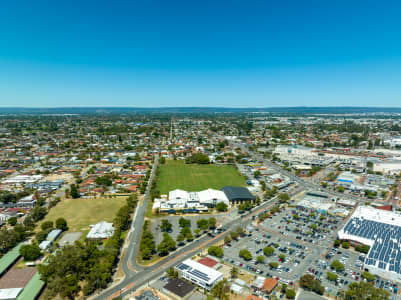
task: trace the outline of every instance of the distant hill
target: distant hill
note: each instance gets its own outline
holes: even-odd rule
[[[401,113],[401,107],[304,107],[300,106],[298,107],[289,107],[243,108],[219,107],[151,107],[147,108],[131,107],[68,107],[46,108],[11,107],[0,107],[0,114],[18,114],[30,115],[45,114],[129,114],[160,113],[172,113],[176,114],[183,113],[187,114],[212,113],[275,113],[280,114],[284,113],[297,114],[347,114],[380,113],[394,113],[398,114]]]

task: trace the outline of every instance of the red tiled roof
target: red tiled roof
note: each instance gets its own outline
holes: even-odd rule
[[[208,257],[204,257],[206,258],[199,259],[198,262],[199,263],[211,268],[215,266],[218,262],[215,260]]]
[[[391,211],[392,211],[392,205],[382,205],[384,206],[379,206],[375,208],[382,210]]]
[[[275,288],[278,283],[278,281],[276,279],[272,278],[268,278],[266,279],[265,280],[263,285],[263,289],[267,291],[269,293]]]

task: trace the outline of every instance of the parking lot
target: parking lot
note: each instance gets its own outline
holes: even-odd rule
[[[280,282],[291,285],[303,275],[307,273],[311,273],[322,282],[329,294],[336,295],[350,283],[362,280],[363,264],[364,255],[349,249],[333,248],[333,242],[336,237],[337,232],[345,223],[345,217],[324,215],[314,211],[301,208],[290,207],[257,224],[257,217],[253,223],[253,229],[244,236],[224,247],[224,259],[225,263],[236,266],[252,273],[277,278]],[[384,288],[394,295],[396,285],[388,281],[378,278],[375,282],[376,286]],[[264,263],[257,263],[256,257],[264,254],[262,249],[268,246],[274,247],[274,255],[266,257]],[[334,260],[340,261],[345,267],[344,272],[337,272],[329,267]],[[246,249],[252,253],[252,259],[247,261],[239,256],[239,250]],[[338,281],[328,281],[327,272],[337,273]],[[276,269],[268,265],[271,261],[280,264]],[[310,224],[317,224],[316,228],[312,229]],[[280,255],[284,255],[285,259],[280,259]]]
[[[195,237],[195,231],[198,227],[197,226],[197,221],[201,219],[205,219],[209,220],[211,218],[216,218],[216,226],[220,227],[229,222],[233,220],[238,214],[236,209],[232,209],[232,210],[226,213],[215,214],[193,215],[171,215],[163,217],[157,218],[152,219],[151,226],[151,230],[155,238],[156,243],[158,244],[162,241],[163,237],[163,233],[160,227],[162,220],[168,220],[172,225],[172,229],[168,232],[173,239],[175,240],[180,233],[181,229],[179,225],[179,219],[182,217],[186,219],[190,220],[191,224],[190,228],[191,228],[192,233]]]
[[[269,277],[273,277],[277,278],[282,282],[290,285],[302,275],[307,265],[313,261],[314,251],[306,246],[299,243],[297,244],[285,238],[278,235],[274,236],[266,234],[261,231],[254,231],[251,235],[247,235],[241,238],[237,241],[232,241],[231,244],[224,247],[225,261],[230,264],[237,266],[251,272]],[[258,263],[256,259],[257,256],[263,255],[263,248],[270,246],[275,249],[273,255],[266,257],[264,263]],[[252,255],[252,259],[248,261],[238,256],[241,249],[246,249],[250,251]],[[270,262],[275,262],[279,264],[278,268],[271,268],[269,265]]]

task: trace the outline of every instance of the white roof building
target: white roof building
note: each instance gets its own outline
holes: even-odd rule
[[[175,268],[180,272],[182,277],[208,290],[210,290],[214,285],[214,284],[218,282],[224,278],[223,273],[199,263],[190,259],[188,259],[178,264]]]
[[[18,175],[7,179],[2,182],[5,183],[16,184],[27,183],[33,183],[38,181],[43,178],[43,175]]]
[[[41,250],[45,250],[51,246],[52,242],[47,240],[44,240],[46,241],[42,241],[39,245],[39,247]]]
[[[212,189],[206,189],[208,190],[201,191],[197,193],[199,198],[199,202],[203,204],[215,205],[220,202],[224,202],[225,204],[229,205],[229,201],[227,197],[223,191],[216,190]]]
[[[339,239],[348,240],[371,246],[370,249],[364,261],[364,268],[369,270],[373,274],[392,280],[401,281],[401,214],[395,212],[377,209],[366,206],[359,206],[345,225],[338,233]]]
[[[6,289],[0,289],[0,300],[8,300],[17,299],[18,295],[20,294],[23,289],[24,288],[8,288]]]
[[[181,200],[181,201],[177,201],[179,202],[183,201],[182,200],[187,201],[188,201],[189,195],[190,194],[186,191],[178,189],[174,190],[169,192],[169,197],[170,201],[174,201]]]
[[[114,230],[113,223],[103,221],[94,225],[91,225],[91,229],[87,235],[88,240],[89,239],[103,239],[111,237],[114,233]]]
[[[218,202],[223,202],[229,206],[229,201],[227,197],[224,192],[218,190],[210,189],[205,190],[198,192],[189,192],[178,189],[169,192],[169,199],[154,199],[153,209],[158,209],[162,211],[167,211],[172,209],[176,210],[179,209],[194,209],[207,211],[209,207],[214,207]]]

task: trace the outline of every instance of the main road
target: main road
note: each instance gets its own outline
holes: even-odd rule
[[[240,148],[244,152],[248,153],[252,157],[258,161],[262,162],[264,164],[269,166],[276,171],[288,177],[292,180],[296,182],[305,189],[318,190],[322,190],[329,195],[344,199],[349,199],[360,202],[364,202],[368,201],[368,200],[350,195],[348,195],[333,191],[326,189],[318,184],[311,182],[306,181],[299,177],[286,170],[266,159],[261,155],[250,150],[249,148],[242,144],[235,144],[235,146]]]
[[[229,235],[232,230],[239,226],[244,227],[252,223],[252,217],[269,208],[277,202],[279,198],[275,197],[263,203],[245,216],[239,217],[223,225],[225,231],[213,237],[204,235],[193,242],[177,250],[164,259],[150,266],[142,266],[137,264],[136,259],[138,252],[140,239],[147,206],[150,198],[149,194],[151,185],[157,165],[157,157],[156,157],[149,182],[143,203],[137,207],[133,220],[133,224],[127,241],[128,245],[125,254],[122,259],[122,266],[125,277],[119,282],[102,291],[98,294],[89,298],[102,300],[109,299],[120,296],[126,296],[160,276],[161,274],[181,261],[191,257],[212,245],[224,239],[225,236]]]

